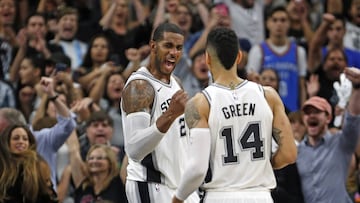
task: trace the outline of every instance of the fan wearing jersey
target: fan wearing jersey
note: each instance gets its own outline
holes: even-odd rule
[[[273,203],[270,192],[276,185],[273,168],[281,168],[296,161],[297,153],[296,146],[292,133],[290,123],[285,113],[283,104],[277,92],[272,87],[264,87],[258,84],[243,79],[237,76],[237,65],[241,62],[242,54],[239,50],[235,31],[225,28],[218,28],[211,31],[208,35],[206,49],[206,62],[215,81],[201,93],[196,94],[186,105],[185,112],[185,119],[190,131],[190,140],[189,152],[190,156],[179,186],[173,199],[173,203],[183,202],[188,196],[199,187],[206,192],[203,197],[204,203],[236,203],[240,202],[245,203],[259,202],[266,203]],[[280,146],[275,153],[271,155],[271,142],[273,136]]]
[[[150,45],[151,49],[149,66],[141,68],[132,74],[126,82],[121,103],[122,119],[124,130],[125,151],[129,158],[129,164],[127,168],[126,192],[129,202],[140,203],[166,203],[170,202],[179,183],[185,160],[186,134],[184,115],[185,104],[188,99],[187,93],[183,91],[180,85],[173,76],[172,73],[181,56],[183,51],[184,35],[177,25],[165,23],[158,26],[154,31]],[[190,202],[200,202],[198,197],[195,192],[192,197],[195,200]]]

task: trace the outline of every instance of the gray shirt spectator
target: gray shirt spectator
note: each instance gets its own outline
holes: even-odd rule
[[[322,97],[314,96],[307,100],[302,107],[304,123],[307,129],[307,133],[305,138],[298,147],[298,154],[297,165],[301,181],[304,198],[306,203],[326,203],[333,202],[352,203],[345,187],[351,157],[355,150],[360,134],[360,107],[357,102],[360,98],[360,69],[349,67],[344,70],[346,78],[353,84],[352,90],[350,90],[351,86],[341,84],[340,88],[344,91],[352,91],[348,103],[342,130],[334,132],[328,130],[328,125],[331,121],[332,111],[330,104]]]
[[[43,89],[44,89],[44,93],[48,94],[50,100],[54,101],[55,107],[58,114],[57,118],[58,122],[54,127],[40,130],[40,131],[33,131],[37,144],[37,150],[40,155],[44,158],[49,165],[51,169],[51,179],[55,190],[56,184],[56,154],[58,150],[70,135],[76,126],[76,122],[73,115],[69,110],[65,104],[59,100],[54,90],[53,85],[53,81],[51,78],[47,78],[43,77],[40,82]],[[0,111],[0,133],[4,129],[9,125],[15,123],[19,123],[26,124],[25,118],[18,110],[11,108],[2,108]]]
[[[352,116],[347,114],[345,118],[345,124],[342,131],[335,133],[328,131],[326,133],[317,146],[314,147],[310,145],[307,137],[302,141],[298,147],[298,157],[297,164],[301,179],[305,202],[311,203],[346,202],[352,202],[347,192],[345,187],[351,155],[355,149],[360,131],[359,127],[360,123],[360,116]]]
[[[46,128],[39,131],[33,131],[35,137],[37,142],[37,150],[40,155],[46,160],[51,169],[51,179],[56,187],[56,167],[57,153],[58,149],[62,146],[75,128],[76,124],[75,119],[71,118],[74,116],[68,117],[64,117],[58,114],[57,119],[57,123],[54,127],[50,128]]]

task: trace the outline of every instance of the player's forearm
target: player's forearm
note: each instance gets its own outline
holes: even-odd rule
[[[279,145],[279,149],[278,150],[273,156],[271,160],[272,166],[275,169],[280,169],[288,165],[296,162],[297,156],[297,149],[294,140],[289,138],[287,141],[285,137],[284,139],[283,137],[284,141],[282,141],[282,146]]]
[[[175,197],[180,200],[184,200],[192,193],[197,190],[204,180],[206,173],[207,168],[208,167],[204,168],[199,167],[199,163],[196,163],[192,162],[192,163],[188,165],[187,170],[183,173],[187,175],[184,175],[179,187],[176,192]]]
[[[173,113],[169,111],[167,111],[164,113],[157,119],[156,124],[156,125],[160,132],[165,133],[166,133],[174,121],[179,115]]]
[[[132,160],[136,161],[140,161],[147,155],[152,152],[162,139],[164,134],[159,131],[155,124],[150,125],[150,114],[143,112],[138,112],[130,114],[126,117],[125,130],[126,128],[126,138],[125,149],[127,154]]]
[[[184,200],[192,193],[197,190],[204,180],[208,167],[209,160],[210,154],[211,141],[210,134],[210,130],[207,128],[194,128],[190,130],[190,137],[191,141],[189,147],[189,159],[187,163],[185,172],[184,172],[179,186],[175,194],[176,199],[180,200]]]

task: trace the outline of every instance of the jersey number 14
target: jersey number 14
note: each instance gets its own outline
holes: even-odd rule
[[[240,136],[238,140],[238,142],[242,151],[250,151],[252,160],[263,159],[264,157],[263,140],[261,139],[260,132],[260,127],[259,123],[250,123],[246,128]],[[229,164],[238,163],[238,155],[235,150],[234,147],[234,141],[233,128],[231,127],[227,127],[222,129],[221,134],[221,138],[224,139],[225,145],[226,154],[221,157],[223,157],[223,161],[225,164]]]

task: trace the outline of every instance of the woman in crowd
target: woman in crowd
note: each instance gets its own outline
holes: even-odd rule
[[[85,94],[87,94],[95,83],[97,77],[98,78],[104,70],[102,67],[107,68],[114,68],[112,67],[107,67],[101,66],[110,60],[112,52],[111,50],[109,41],[107,37],[101,34],[95,36],[89,44],[89,48],[85,56],[83,63],[79,69],[74,73],[74,78],[81,86],[85,90]]]
[[[53,203],[57,202],[57,197],[52,185],[50,178],[50,169],[46,162],[36,153],[36,142],[35,138],[29,129],[25,126],[17,124],[13,124],[8,127],[0,137],[0,183],[0,202],[7,203],[21,202],[22,203]]]
[[[259,83],[264,86],[269,86],[273,88],[278,92],[279,91],[280,83],[280,78],[276,70],[272,68],[264,68],[260,73]],[[285,106],[286,115],[290,113],[290,110]]]
[[[95,202],[100,200],[104,201],[119,202],[127,202],[126,195],[123,193],[119,192],[124,186],[121,180],[115,153],[109,146],[97,144],[93,145],[89,150],[86,157],[86,163],[83,162],[80,153],[80,147],[76,133],[73,133],[67,141],[70,149],[70,158],[71,174],[75,188],[75,203],[88,203]]]

